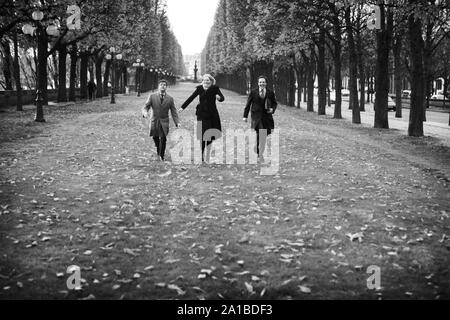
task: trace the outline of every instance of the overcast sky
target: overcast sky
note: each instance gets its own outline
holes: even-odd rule
[[[179,43],[182,47],[183,55],[200,53],[204,46],[210,29],[213,24],[214,17],[217,6],[219,0],[167,0],[168,9],[167,9],[170,22],[173,31]]]

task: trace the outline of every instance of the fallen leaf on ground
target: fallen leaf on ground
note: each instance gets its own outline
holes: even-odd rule
[[[180,295],[185,295],[186,292],[181,289],[181,288],[176,285],[172,284],[169,284],[167,287],[168,289],[177,291],[177,294]]]
[[[128,248],[125,248],[123,249],[124,253],[134,256],[138,256],[138,254],[136,254],[133,250]]]
[[[169,260],[165,260],[164,263],[168,264],[172,264],[181,261],[178,259],[167,259]]]
[[[359,240],[357,241],[362,242],[363,235],[364,234],[360,232],[361,233],[350,234],[352,233],[345,234],[350,238],[350,242],[351,240],[352,242],[356,240]]]
[[[303,293],[309,293],[307,294],[311,293],[311,289],[305,286],[299,286],[300,291]]]
[[[253,294],[254,293],[253,286],[250,284],[246,282],[244,283],[247,290],[250,294]]]

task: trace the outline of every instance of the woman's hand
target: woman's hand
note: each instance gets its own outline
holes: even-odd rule
[[[220,94],[219,96],[217,93],[216,98],[216,100],[219,101],[221,100]]]

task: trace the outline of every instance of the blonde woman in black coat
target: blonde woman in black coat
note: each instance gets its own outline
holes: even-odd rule
[[[216,139],[221,138],[221,123],[216,104],[216,100],[222,103],[225,99],[218,86],[216,86],[216,80],[209,74],[204,74],[201,85],[197,86],[192,95],[184,102],[179,111],[181,112],[199,95],[199,103],[196,110],[197,122],[197,139],[200,140],[202,152],[202,161],[205,161],[204,152],[207,147],[207,156],[206,158],[209,162],[209,158],[211,147],[211,143]],[[215,134],[211,136],[204,134],[210,129],[216,129],[213,131],[208,132]]]

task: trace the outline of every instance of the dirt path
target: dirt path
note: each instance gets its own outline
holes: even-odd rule
[[[281,107],[274,118],[280,130],[280,171],[274,176],[260,176],[260,165],[178,165],[153,161],[154,150],[139,111],[146,97],[119,96],[115,108],[109,111],[106,100],[92,103],[86,115],[82,107],[63,116],[55,113],[42,132],[36,131],[27,139],[6,141],[1,144],[0,298],[82,298],[91,295],[97,298],[263,299],[342,298],[450,298],[449,272],[450,252],[449,207],[449,149],[434,138],[411,139],[394,130],[381,131],[307,113],[303,110]],[[224,90],[226,101],[218,106],[224,128],[246,128],[241,119],[245,98]],[[68,291],[66,268],[71,265],[81,266],[82,291]],[[367,268],[373,265],[381,269],[381,290],[367,289]],[[170,89],[178,107],[193,90],[193,84],[182,84]],[[193,130],[195,103],[182,114],[183,128]]]

